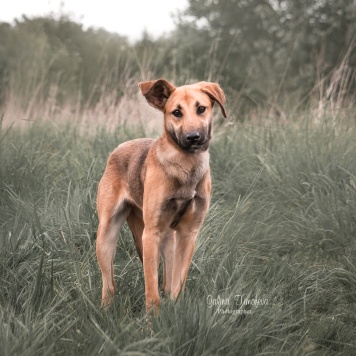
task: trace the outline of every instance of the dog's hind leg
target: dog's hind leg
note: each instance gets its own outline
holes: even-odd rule
[[[99,216],[99,223],[96,246],[96,252],[98,261],[102,275],[102,300],[101,304],[103,308],[109,305],[115,293],[114,269],[113,264],[116,252],[116,248],[119,230],[126,219],[130,211],[129,207],[122,206],[115,210],[114,209],[114,214],[110,215],[103,212]]]

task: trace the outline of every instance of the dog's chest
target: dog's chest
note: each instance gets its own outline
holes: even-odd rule
[[[163,166],[166,173],[169,176],[179,184],[177,185],[181,185],[183,190],[187,189],[191,191],[194,190],[197,185],[201,180],[209,169],[209,156],[207,152],[197,158],[189,161],[179,160],[172,161]]]
[[[161,212],[163,220],[166,220],[171,228],[176,227],[188,210],[194,207],[196,194],[196,191],[193,190],[189,191],[178,191],[171,197],[164,202],[161,208]]]
[[[170,145],[163,145],[161,141],[158,139],[155,149],[155,158],[168,179],[177,181],[183,185],[195,186],[209,169],[209,151],[198,152],[193,154],[191,153],[183,153]]]

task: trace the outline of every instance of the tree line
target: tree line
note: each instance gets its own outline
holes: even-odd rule
[[[294,100],[307,103],[310,97],[324,95],[332,100],[332,95],[340,95],[341,89],[349,96],[355,88],[356,46],[356,4],[354,0],[316,0],[304,1],[282,0],[189,0],[187,9],[176,15],[177,28],[167,36],[154,40],[146,32],[138,42],[130,43],[126,37],[99,29],[85,28],[65,15],[60,18],[46,17],[28,18],[24,16],[13,24],[0,23],[0,104],[4,104],[10,96],[16,97],[22,105],[27,105],[32,100],[45,101],[52,95],[60,103],[71,101],[81,105],[94,105],[103,93],[115,91],[118,101],[131,82],[163,76],[179,84],[197,80],[207,80],[218,81],[232,95],[238,96],[245,107],[269,105],[276,101]],[[341,78],[337,81],[334,74],[337,69]]]

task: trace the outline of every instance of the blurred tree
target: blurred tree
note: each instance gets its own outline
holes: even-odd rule
[[[6,23],[0,23],[0,80],[0,105],[4,104],[6,98],[9,78],[9,58],[7,54],[8,50],[7,46],[10,43],[11,29],[10,25]]]
[[[316,0],[304,1],[282,0],[189,0],[189,8],[178,17],[179,25],[175,33],[176,61],[183,74],[186,68],[200,79],[207,78],[217,80],[234,89],[241,91],[254,102],[259,103],[266,100],[272,100],[283,91],[292,92],[300,91],[302,97],[311,91],[316,80],[329,75],[340,62],[355,33],[356,4],[355,0]],[[351,65],[355,63],[355,56],[352,56]]]
[[[356,34],[356,2],[353,0],[318,0],[302,1],[284,0],[279,2],[276,8],[279,15],[279,33],[280,47],[284,48],[288,46],[293,48],[293,53],[290,58],[289,75],[289,89],[296,89],[304,84],[308,88],[314,85],[315,81],[328,76],[342,60],[349,45],[352,45],[352,41]],[[350,60],[350,65],[356,65],[355,52]]]
[[[165,76],[178,84],[199,80],[219,81],[228,92],[243,100],[237,100],[247,107],[266,104],[271,106],[282,105],[286,98],[299,102],[312,94],[316,96],[325,95],[330,98],[342,89],[356,89],[355,78],[356,56],[355,50],[356,36],[356,0],[314,0],[304,1],[282,0],[189,0],[188,8],[177,16],[177,27],[172,35],[154,40],[145,31],[140,41],[130,44],[126,38],[100,29],[88,29],[64,16],[59,19],[23,17],[12,25],[0,23],[0,105],[11,95],[17,98],[25,106],[34,101],[44,102],[51,94],[60,103],[70,101],[82,105],[94,105],[108,92],[116,97],[117,101],[127,89],[127,83],[157,76]],[[348,46],[347,59],[343,61]],[[335,68],[339,68],[335,77]]]
[[[16,97],[26,106],[31,101],[44,101],[55,90],[58,102],[68,101],[77,102],[79,97],[82,104],[95,104],[104,90],[110,90],[122,88],[127,77],[137,73],[137,68],[128,73],[128,68],[135,68],[131,60],[130,47],[126,38],[101,29],[97,30],[91,29],[83,30],[82,25],[74,22],[65,16],[59,19],[47,18],[37,18],[29,19],[23,15],[22,20],[17,20],[14,26],[4,23],[0,24],[0,81],[1,85],[0,98],[4,102],[6,92]]]

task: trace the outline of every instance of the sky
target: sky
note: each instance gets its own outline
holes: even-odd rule
[[[0,15],[0,22],[8,22],[12,23],[15,18],[20,19],[23,14],[29,17],[46,15],[51,14],[57,15],[61,14],[70,15],[71,19],[83,24],[85,28],[92,27],[101,27],[110,32],[115,32],[121,35],[126,36],[133,41],[139,39],[145,30],[155,38],[169,32],[174,29],[175,25],[173,15],[186,8],[188,4],[188,0],[101,0],[30,0],[15,0],[6,2],[2,0]]]

